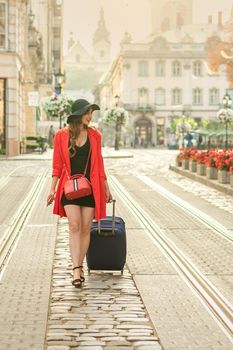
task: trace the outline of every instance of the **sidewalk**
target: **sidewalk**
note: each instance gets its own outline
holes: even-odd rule
[[[0,158],[0,160],[52,160],[53,154],[53,149],[47,149],[47,151],[42,154],[34,152],[35,153],[23,154],[12,157],[4,157]],[[103,147],[102,150],[103,158],[131,158],[134,156],[133,155],[130,151],[130,150],[123,149],[123,150],[116,151],[112,148],[108,147]]]
[[[198,175],[197,173],[190,172],[189,170],[185,170],[180,167],[174,166],[175,165],[170,165],[169,169],[181,175],[189,178],[193,180],[201,183],[205,185],[215,189],[221,192],[229,195],[233,195],[233,188],[229,186],[231,185],[229,184],[222,184],[217,181],[218,180],[213,180],[209,179],[205,176]]]

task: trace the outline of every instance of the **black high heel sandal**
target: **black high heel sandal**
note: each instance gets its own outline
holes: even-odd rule
[[[81,281],[84,282],[85,281],[85,277],[84,276],[80,276]],[[84,275],[83,266],[82,265],[78,267],[82,268],[81,269],[81,271]]]
[[[77,288],[80,288],[82,285],[82,277],[75,279],[72,281],[72,285]],[[82,266],[77,266],[72,269],[74,271],[76,269],[81,267]]]

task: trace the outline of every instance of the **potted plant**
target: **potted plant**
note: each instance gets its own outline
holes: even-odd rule
[[[217,153],[216,163],[218,170],[218,181],[223,184],[227,184],[230,183],[229,163],[228,158],[229,160],[229,154],[227,150],[223,150]]]
[[[197,171],[197,167],[196,156],[197,151],[196,149],[192,149],[190,152],[189,163],[189,169],[191,172],[195,172]]]
[[[182,162],[181,155],[180,152],[176,157],[176,161],[175,162],[177,167],[181,167],[182,166]]]
[[[191,149],[189,148],[182,148],[180,154],[180,158],[182,162],[182,168],[186,170],[189,169],[189,160]]]
[[[226,162],[229,166],[229,170],[230,182],[230,186],[233,187],[233,150],[232,150],[229,155],[229,157],[226,161]]]
[[[206,175],[206,171],[205,160],[207,155],[207,151],[203,151],[199,150],[199,152],[198,150],[196,154],[197,170],[197,174],[202,176]]]
[[[210,179],[215,179],[215,181],[218,177],[218,170],[216,164],[216,151],[212,149],[210,149],[205,159],[206,173],[207,178]]]

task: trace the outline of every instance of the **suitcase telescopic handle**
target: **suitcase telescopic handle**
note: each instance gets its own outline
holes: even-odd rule
[[[114,198],[112,201],[113,208],[112,219],[112,233],[114,236],[115,230],[115,207],[116,201]],[[99,220],[98,223],[98,234],[101,234],[101,220]]]

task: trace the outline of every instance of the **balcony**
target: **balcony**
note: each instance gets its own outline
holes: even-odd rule
[[[146,112],[152,112],[156,110],[156,105],[154,104],[140,104],[137,103],[133,104],[125,104],[123,105],[124,109],[126,109],[128,111]]]

